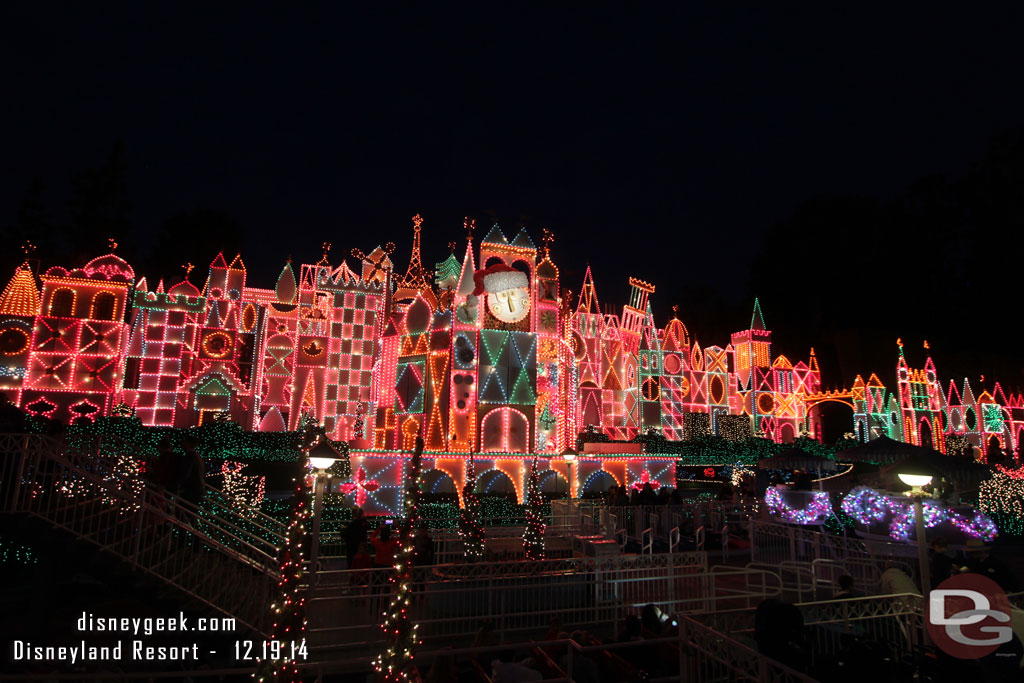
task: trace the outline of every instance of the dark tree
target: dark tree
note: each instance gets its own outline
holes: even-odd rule
[[[72,265],[78,265],[104,252],[107,247],[107,239],[114,238],[118,242],[120,255],[130,261],[134,251],[130,221],[128,217],[130,205],[127,199],[126,188],[128,169],[124,157],[124,144],[118,141],[102,165],[76,173],[72,178],[72,196],[68,203],[72,223],[66,237],[71,251]]]
[[[152,255],[146,264],[145,273],[152,279],[165,278],[169,287],[181,274],[181,265],[191,261],[196,265],[198,274],[204,272],[205,266],[222,250],[229,263],[235,254],[242,252],[243,240],[243,230],[233,217],[221,210],[204,208],[176,214],[164,222],[157,233]]]
[[[24,196],[18,205],[16,222],[0,229],[0,242],[6,247],[0,254],[0,266],[3,270],[0,274],[0,279],[6,280],[17,266],[24,260],[25,255],[20,247],[29,241],[36,246],[39,254],[44,254],[48,256],[56,250],[55,238],[59,230],[52,220],[44,202],[45,182],[42,178],[36,177],[31,180]]]

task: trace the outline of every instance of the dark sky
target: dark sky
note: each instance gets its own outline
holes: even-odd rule
[[[242,227],[251,284],[271,286],[286,255],[315,259],[321,240],[331,240],[337,253],[394,239],[400,267],[407,259],[412,214],[424,215],[425,261],[442,260],[467,214],[486,224],[498,219],[510,234],[523,222],[536,237],[545,226],[557,234],[554,253],[568,287],[576,291],[587,261],[594,265],[600,299],[621,306],[630,274],[656,283],[659,312],[678,302],[689,329],[707,346],[748,321],[752,295],[759,294],[781,350],[802,357],[809,343],[874,349],[826,354],[837,384],[873,368],[892,375],[895,337],[948,339],[950,354],[969,354],[958,312],[935,306],[878,317],[860,339],[845,338],[863,324],[848,319],[853,261],[847,255],[843,273],[828,272],[836,250],[871,260],[882,247],[855,239],[856,226],[838,243],[830,216],[852,213],[832,203],[812,221],[790,222],[806,201],[825,196],[898,204],[921,177],[964,178],[989,155],[997,135],[1024,125],[1021,24],[1019,8],[870,7],[756,10],[724,7],[595,8],[494,10],[390,3],[376,15],[342,2],[318,10],[222,3],[144,7],[30,2],[2,7],[4,172],[0,182],[0,223],[13,224],[31,179],[45,179],[44,199],[55,223],[66,222],[71,174],[102,164],[116,140],[123,142],[136,271],[146,275],[156,230],[171,216],[205,207],[224,211]],[[764,266],[773,234],[818,245],[780,268],[807,273],[784,286]],[[920,228],[907,238],[889,212],[886,251],[917,250],[922,229],[941,241],[964,225]],[[994,347],[998,328],[975,332],[1000,370],[1011,384],[1022,382],[1018,352]],[[955,289],[970,301],[958,283],[932,273],[935,282],[909,287],[909,301]],[[801,288],[837,289],[813,300],[825,313],[808,313]],[[61,257],[59,244],[39,256],[46,266]],[[950,356],[953,371],[986,372]],[[216,237],[182,235],[212,251]],[[891,283],[907,277],[895,262],[885,276]],[[1017,231],[997,216],[987,230]],[[190,257],[205,266],[213,252]]]

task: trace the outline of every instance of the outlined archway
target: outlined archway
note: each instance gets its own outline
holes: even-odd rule
[[[498,469],[491,469],[480,474],[477,481],[476,493],[481,494],[499,494],[517,497],[518,492],[515,484],[511,478],[504,472]]]
[[[481,422],[481,451],[486,452],[519,453],[529,453],[530,434],[529,421],[523,413],[510,407],[501,407],[493,410],[486,415]]]
[[[438,469],[432,469],[424,472],[421,483],[421,491],[430,494],[449,494],[457,497],[456,483],[448,473]]]
[[[795,436],[795,431],[792,425],[788,423],[784,423],[779,430],[779,438],[781,443],[793,443]]]
[[[621,485],[619,481],[607,471],[601,470],[597,470],[590,475],[585,481],[583,485],[583,493],[590,493],[595,492],[600,493],[604,493],[612,486],[617,486]]]
[[[934,448],[933,439],[932,428],[927,418],[922,418],[919,428],[920,444],[922,447],[929,448]]]
[[[569,495],[569,482],[561,473],[554,470],[546,470],[538,474],[541,493],[552,497],[565,496]]]

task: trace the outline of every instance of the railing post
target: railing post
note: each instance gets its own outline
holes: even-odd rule
[[[677,628],[677,635],[678,641],[677,645],[679,669],[679,681],[685,681],[689,680],[688,671],[688,662],[689,662],[687,649],[688,641],[686,637],[686,627],[687,621],[686,617],[680,617]]]
[[[22,481],[24,474],[25,461],[27,457],[28,441],[27,435],[25,438],[25,446],[23,450],[17,454],[17,462],[11,483],[11,500],[9,512],[16,512],[18,508],[18,504],[23,490]]]

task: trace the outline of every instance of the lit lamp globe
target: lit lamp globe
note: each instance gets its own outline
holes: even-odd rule
[[[923,487],[931,483],[935,474],[934,470],[927,464],[915,456],[905,461],[898,466],[897,471],[898,478],[905,484],[911,487],[913,493],[920,493]]]
[[[901,481],[911,487],[913,490],[918,491],[924,487],[931,483],[933,477],[929,475],[915,474],[899,472],[898,476]]]
[[[573,498],[572,491],[572,484],[573,476],[572,467],[577,458],[577,453],[570,448],[567,448],[560,454],[567,466],[568,472],[568,488],[567,497],[571,502]]]
[[[339,460],[340,460],[339,453],[332,445],[325,440],[321,440],[317,445],[310,450],[309,455],[309,460],[313,467],[321,472],[325,472]]]

